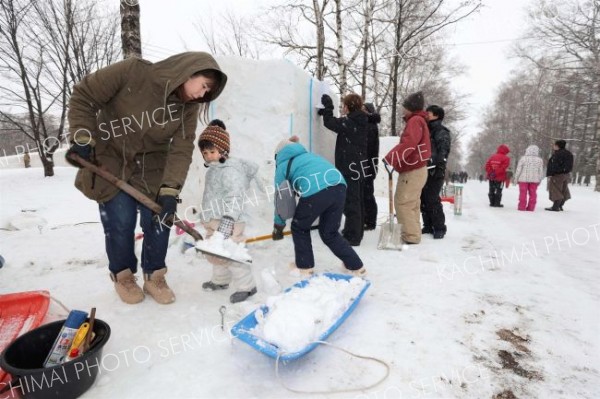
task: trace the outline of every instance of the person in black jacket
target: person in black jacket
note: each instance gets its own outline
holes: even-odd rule
[[[550,200],[553,201],[553,206],[545,209],[549,211],[563,211],[563,206],[566,201],[571,198],[569,188],[568,190],[569,175],[572,170],[573,164],[573,156],[571,152],[566,149],[566,140],[557,140],[554,144],[554,151],[548,163],[547,167],[548,187]]]
[[[364,174],[365,178],[364,185],[364,230],[375,230],[377,223],[377,217],[378,209],[374,194],[374,181],[378,172],[379,148],[379,134],[378,125],[381,121],[381,117],[376,111],[373,103],[364,103],[365,109],[368,114],[367,135],[367,152],[368,162],[364,169]]]
[[[349,94],[342,99],[342,117],[338,118],[333,116],[333,100],[327,95],[323,95],[321,101],[324,107],[317,112],[323,116],[324,125],[337,134],[335,153],[335,167],[341,172],[347,183],[346,198],[344,209],[345,223],[342,234],[352,246],[359,246],[364,234],[364,174],[362,168],[368,163],[367,148],[367,129],[368,117],[366,113],[362,111],[363,103],[361,97],[356,94]]]
[[[446,169],[447,158],[449,154],[451,146],[451,138],[449,130],[442,124],[445,114],[444,109],[436,105],[430,105],[426,110],[431,142],[431,156],[428,166],[428,175],[426,183],[421,193],[421,210],[423,222],[422,234],[433,234],[434,239],[443,239],[447,230],[445,223],[445,217],[440,198],[440,192],[444,182]]]

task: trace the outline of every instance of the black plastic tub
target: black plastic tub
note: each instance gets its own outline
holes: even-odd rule
[[[12,375],[13,380],[6,386],[0,387],[0,391],[12,387],[12,392],[3,392],[0,397],[5,398],[20,397],[24,399],[70,399],[79,397],[92,386],[102,365],[102,351],[110,336],[110,326],[102,320],[96,319],[94,323],[94,329],[95,337],[89,350],[74,360],[56,366],[44,368],[43,364],[66,320],[56,321],[39,327],[26,333],[11,343],[0,356],[0,367]]]

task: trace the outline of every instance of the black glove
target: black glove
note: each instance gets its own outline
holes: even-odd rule
[[[66,160],[69,164],[78,168],[82,168],[83,166],[69,157],[72,153],[77,155],[86,161],[92,162],[92,154],[94,150],[90,143],[84,144],[72,143],[71,147],[67,151],[65,155]]]
[[[219,225],[217,231],[223,234],[224,238],[227,239],[233,234],[234,222],[232,218],[228,216],[224,216],[221,220]]]
[[[284,237],[283,231],[285,227],[285,225],[282,225],[274,224],[273,232],[272,233],[272,237],[273,241],[282,240]]]
[[[166,226],[170,228],[174,221],[177,205],[179,201],[177,195],[178,197],[179,190],[174,188],[162,186],[159,191],[156,202],[161,206],[161,212],[157,215],[158,223],[162,226]]]
[[[322,116],[325,114],[324,110],[325,112],[325,108],[319,108],[317,112],[318,115]]]
[[[334,108],[333,102],[330,96],[326,94],[323,94],[321,98],[321,102],[323,105],[325,109],[329,109],[333,110]]]

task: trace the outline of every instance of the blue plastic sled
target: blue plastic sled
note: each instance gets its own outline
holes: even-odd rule
[[[254,313],[261,311],[265,314],[270,310],[264,305],[259,309],[253,311],[233,326],[231,330],[231,334],[257,350],[275,359],[280,355],[279,359],[283,361],[295,360],[316,348],[318,343],[313,342],[296,352],[290,353],[280,353],[279,348],[275,345],[251,333],[251,330],[257,326],[257,320]],[[348,308],[333,325],[324,332],[317,340],[323,341],[335,331],[354,310],[370,285],[369,281],[365,280],[365,284],[358,296],[351,302]],[[324,273],[321,275],[334,280],[349,280],[353,278],[352,276],[332,273]],[[295,287],[305,287],[309,282],[309,280],[302,280],[284,291],[287,292]]]

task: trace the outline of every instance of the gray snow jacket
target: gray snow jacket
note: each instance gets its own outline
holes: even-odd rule
[[[252,181],[256,176],[258,171],[258,165],[253,162],[247,160],[236,158],[229,158],[223,163],[214,162],[210,164],[205,177],[205,185],[200,216],[203,221],[207,222],[213,219],[220,219],[225,216],[231,217],[236,222],[243,222],[247,220],[248,216],[244,209],[252,205],[255,196],[247,193]]]

